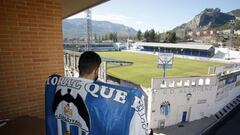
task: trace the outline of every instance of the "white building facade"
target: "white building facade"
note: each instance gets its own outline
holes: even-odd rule
[[[165,79],[155,78],[152,79],[152,84],[151,91],[148,92],[149,97],[148,110],[148,118],[150,122],[150,127],[154,129],[158,128],[162,128],[173,125],[183,122],[188,122],[200,119],[205,117],[209,117],[215,114],[234,98],[240,94],[240,71],[234,72],[227,75],[218,75],[195,77],[189,77],[169,78]]]

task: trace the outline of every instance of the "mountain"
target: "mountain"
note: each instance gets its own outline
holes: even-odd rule
[[[113,23],[108,21],[100,21],[92,20],[92,32],[93,34],[102,35],[107,34],[111,32],[117,32],[118,34],[127,35],[129,34],[130,36],[132,35],[136,35],[137,31],[134,29],[130,27],[120,24]],[[85,29],[86,31],[86,19],[80,18],[76,18],[78,19],[69,19],[63,20],[62,24],[63,32],[63,37],[66,38],[76,38],[82,36],[86,36]]]
[[[218,8],[212,9],[214,8],[207,8],[201,12],[197,15],[190,21],[188,23],[182,24],[182,25],[175,28],[174,27],[174,31],[178,30],[178,29],[195,30],[205,30],[205,29],[221,27],[221,26],[225,25],[231,21],[229,20],[234,20],[236,19],[235,15],[236,11],[235,10],[232,14],[228,13],[224,13]],[[239,10],[237,10],[237,13],[239,13]]]

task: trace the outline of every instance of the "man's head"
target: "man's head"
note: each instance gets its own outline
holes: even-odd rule
[[[79,66],[78,64],[79,72],[79,76],[87,79],[94,80],[96,81],[98,77],[98,73],[99,67],[101,63],[101,59],[99,55],[96,53],[92,51],[87,51],[83,53],[82,53],[79,60]]]

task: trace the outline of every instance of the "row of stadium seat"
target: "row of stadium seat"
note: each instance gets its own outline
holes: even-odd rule
[[[240,104],[240,95],[238,96],[225,106],[215,114],[215,118],[218,120],[219,120],[229,113],[232,109],[233,109],[238,105]]]

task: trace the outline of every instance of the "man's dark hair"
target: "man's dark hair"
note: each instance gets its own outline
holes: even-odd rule
[[[82,76],[88,74],[89,74],[96,68],[98,68],[101,63],[101,59],[99,55],[96,53],[92,51],[87,51],[83,53],[82,53],[79,59],[79,66],[78,64],[79,71],[79,75]]]

